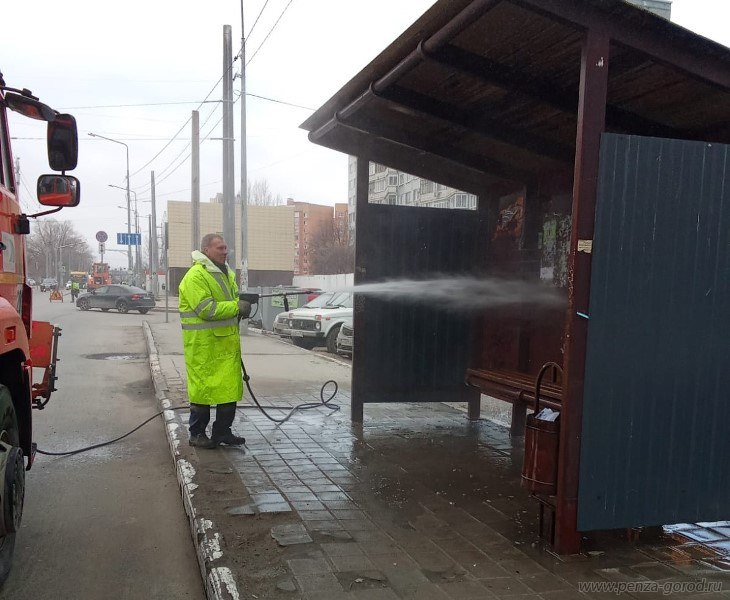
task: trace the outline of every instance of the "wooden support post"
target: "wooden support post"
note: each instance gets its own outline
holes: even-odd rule
[[[355,261],[354,284],[358,285],[367,281],[367,268],[365,248],[365,236],[369,235],[370,230],[367,224],[369,212],[368,196],[369,176],[369,158],[359,155],[356,160],[356,204],[355,217],[356,221],[355,234]],[[365,366],[368,359],[367,355],[362,354],[357,350],[364,348],[363,338],[368,335],[365,319],[365,305],[367,301],[365,297],[359,297],[356,293],[353,314],[353,325],[358,334],[358,344],[353,350],[352,382],[351,395],[351,421],[355,423],[363,423],[364,415]]]
[[[584,374],[588,327],[588,321],[576,313],[588,313],[591,270],[591,246],[593,237],[599,166],[600,140],[605,127],[610,40],[607,34],[597,29],[588,29],[582,51],[573,195],[571,245],[569,263],[569,300],[566,321],[566,342],[559,456],[555,549],[559,554],[574,554],[580,551],[581,536],[577,529],[577,503],[583,404]]]

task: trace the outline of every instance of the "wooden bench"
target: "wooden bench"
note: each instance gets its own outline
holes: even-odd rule
[[[524,436],[527,411],[528,406],[534,406],[536,376],[513,371],[474,369],[468,369],[466,379],[467,384],[478,388],[489,395],[512,404],[512,411],[510,431],[512,436]],[[555,410],[561,410],[562,385],[551,381],[547,373],[541,384],[539,404],[541,408],[548,407]]]

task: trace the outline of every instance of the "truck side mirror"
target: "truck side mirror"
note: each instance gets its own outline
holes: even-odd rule
[[[72,170],[77,167],[78,151],[78,139],[76,122],[74,117],[69,114],[57,114],[54,120],[48,122],[47,133],[47,147],[49,164],[51,169],[57,171],[63,171]]]
[[[75,177],[63,175],[49,174],[39,176],[37,184],[37,197],[40,204],[45,206],[68,207],[72,207],[78,205],[80,200],[80,182]]]

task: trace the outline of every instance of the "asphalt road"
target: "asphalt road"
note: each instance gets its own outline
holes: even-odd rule
[[[204,599],[204,593],[199,570],[161,420],[156,420],[126,439],[111,446],[69,457],[38,456],[32,470],[27,473],[24,518],[16,544],[13,571],[0,592],[0,600],[37,600],[71,598],[76,600],[123,599]],[[164,320],[164,313],[126,314],[77,311],[70,303],[49,303],[47,294],[34,293],[35,319],[50,320],[64,328],[60,342],[59,388],[44,411],[33,410],[35,437],[40,449],[55,451],[71,450],[108,440],[127,432],[156,411],[141,325],[143,320]]]

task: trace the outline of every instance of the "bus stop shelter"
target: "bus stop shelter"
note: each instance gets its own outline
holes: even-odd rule
[[[441,274],[512,277],[554,286],[565,300],[562,307],[536,310],[520,306],[461,315],[431,306],[409,306],[356,295],[352,404],[353,421],[362,421],[364,404],[372,402],[468,401],[472,418],[477,418],[481,391],[511,402],[523,414],[536,375],[548,361],[562,366],[562,378],[550,383],[539,403],[560,410],[557,486],[549,501],[554,510],[554,548],[561,553],[578,552],[583,532],[726,519],[730,502],[730,439],[723,427],[727,398],[722,376],[730,356],[730,153],[730,50],[621,0],[440,0],[304,123],[311,141],[357,157],[355,283]],[[369,165],[372,161],[479,196],[476,211],[376,204],[368,201]],[[524,424],[516,413],[513,434]]]

